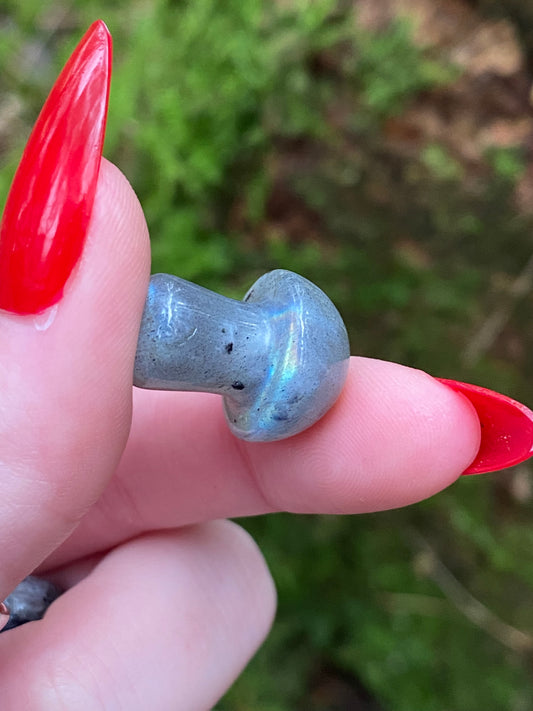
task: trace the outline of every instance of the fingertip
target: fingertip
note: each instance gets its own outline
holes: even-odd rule
[[[115,289],[120,280],[121,274],[127,274],[129,283],[134,285],[139,278],[147,285],[150,266],[150,246],[148,230],[141,205],[129,181],[119,168],[106,159],[102,159],[98,182],[96,197],[87,239],[88,244],[83,256],[83,267],[80,276],[87,285],[93,299],[105,284],[101,281],[113,279]],[[140,292],[143,299],[139,302],[144,305],[146,288]],[[95,269],[91,268],[91,263],[95,261]],[[104,268],[110,266],[109,272]]]
[[[426,372],[389,362],[363,358],[352,358],[349,382],[345,400],[340,403],[337,425],[344,433],[344,446],[339,450],[339,460],[346,466],[351,460],[359,491],[363,490],[367,501],[373,503],[372,510],[387,509],[406,505],[426,498],[438,492],[456,480],[474,458],[479,447],[480,435],[479,421],[474,409],[467,399],[444,387]]]
[[[244,597],[252,602],[251,607],[257,611],[255,618],[255,624],[251,630],[253,635],[251,642],[257,649],[269,632],[275,617],[277,605],[277,593],[274,581],[262,552],[253,537],[239,525],[231,521],[213,521],[208,525],[219,540],[226,541],[226,545],[234,550],[234,560],[238,563],[240,580],[239,587]]]
[[[403,506],[426,498],[448,486],[466,469],[478,451],[480,439],[480,424],[474,409],[467,399],[447,388],[424,372],[384,361],[352,357],[347,381],[343,393],[334,407],[317,425],[291,440],[279,443],[269,451],[263,446],[249,446],[248,451],[267,499],[283,509],[302,512],[353,513],[381,510]]]
[[[119,371],[131,381],[130,371],[134,358],[139,326],[145,301],[150,271],[150,245],[148,231],[143,211],[135,192],[124,174],[113,164],[103,158],[100,172],[94,208],[85,250],[80,268],[79,280],[72,292],[67,294],[70,320],[76,311],[83,323],[83,334],[94,343],[96,334],[103,349],[110,349],[111,360],[106,360],[100,353],[101,374]],[[93,346],[90,350],[98,356],[97,348]],[[119,382],[123,385],[122,377]]]

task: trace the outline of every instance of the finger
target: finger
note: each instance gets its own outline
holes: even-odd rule
[[[0,577],[0,591],[7,592],[69,534],[79,520],[100,494],[120,458],[129,431],[131,411],[131,380],[138,328],[143,307],[149,270],[149,250],[146,227],[140,206],[129,184],[116,168],[104,161],[101,168],[91,222],[83,255],[55,311],[46,315],[51,323],[38,322],[39,330],[33,317],[1,314],[0,369],[0,475],[3,481],[0,505],[1,544],[10,557],[4,557]]]
[[[357,513],[398,507],[429,497],[455,480],[474,458],[479,445],[479,421],[469,401],[422,372],[379,360],[352,358],[348,380],[338,403],[320,422],[304,433],[284,441],[265,444],[243,443],[228,434],[219,397],[207,395],[135,391],[135,406],[130,438],[117,473],[101,499],[85,518],[75,533],[48,563],[54,565],[63,560],[101,550],[144,530],[182,525],[219,517],[250,515],[278,510],[298,512]]]
[[[243,530],[227,522],[216,522],[198,528],[157,534],[138,539],[115,550],[100,562],[89,576],[56,601],[41,622],[29,624],[0,635],[0,685],[4,709],[74,709],[92,711],[96,709],[160,710],[201,711],[210,709],[238,675],[264,638],[271,624],[275,606],[275,595],[272,581],[258,549]],[[20,683],[20,669],[24,669],[24,684]]]

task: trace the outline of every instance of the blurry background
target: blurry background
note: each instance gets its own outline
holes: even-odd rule
[[[294,269],[317,283],[335,300],[348,325],[353,353],[394,360],[441,376],[481,383],[533,404],[533,115],[530,91],[533,66],[533,4],[517,0],[61,0],[1,0],[0,9],[0,193],[3,202],[26,136],[60,67],[91,21],[101,16],[114,34],[114,74],[105,154],[126,173],[141,199],[152,235],[154,271],[170,271],[240,299],[256,276],[275,267]],[[219,706],[217,711],[527,711],[533,708],[533,517],[531,464],[502,473],[466,478],[430,501],[403,510],[358,517],[272,516],[244,522],[264,550],[279,589],[279,616],[268,642]]]

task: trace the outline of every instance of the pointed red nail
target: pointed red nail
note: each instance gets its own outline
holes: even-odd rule
[[[39,313],[59,300],[66,282],[81,254],[92,210],[101,158],[107,111],[111,65],[111,39],[104,22],[96,21],[89,29],[71,56],[54,85],[32,131],[11,187],[0,228],[0,308],[19,314]]]
[[[442,383],[463,394],[474,406],[481,424],[481,441],[479,450],[475,459],[463,474],[477,474],[500,470],[518,464],[533,455],[533,412],[524,405],[502,394],[474,385],[446,379],[436,378]]]

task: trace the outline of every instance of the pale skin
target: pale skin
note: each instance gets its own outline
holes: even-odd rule
[[[126,180],[114,166],[103,161],[90,229],[82,258],[66,287],[52,324],[44,331],[36,329],[33,318],[0,313],[0,474],[1,478],[0,527],[3,553],[0,574],[0,600],[35,567],[70,588],[49,610],[44,619],[0,635],[0,682],[2,709],[93,711],[208,711],[236,678],[268,633],[275,611],[275,588],[259,549],[239,526],[222,519],[278,511],[355,514],[402,506],[427,498],[451,484],[476,456],[480,435],[478,418],[467,400],[422,372],[379,360],[352,358],[348,381],[339,401],[324,419],[305,433],[279,443],[255,444],[237,441],[227,430],[219,396],[132,390],[132,374],[137,335],[150,272],[148,233],[140,205]]]

